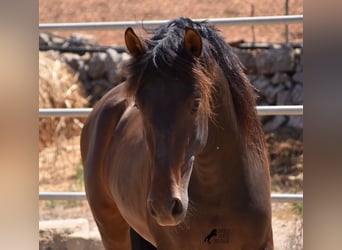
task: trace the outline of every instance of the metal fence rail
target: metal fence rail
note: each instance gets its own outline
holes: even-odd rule
[[[280,115],[303,115],[303,105],[279,105],[275,106],[257,106],[256,108],[259,116],[263,116]]]
[[[51,23],[39,24],[39,28],[41,31],[62,30],[111,30],[122,29],[128,27],[152,27],[158,26],[169,22],[169,20],[156,20],[154,21],[148,20],[146,21],[129,21],[107,22],[90,22],[68,23]],[[206,21],[210,24],[215,25],[252,25],[275,24],[284,24],[299,23],[303,21],[303,15],[285,15],[283,16],[269,16],[247,17],[225,18],[192,19],[195,21]]]
[[[39,116],[40,118],[49,117],[58,117],[62,116],[71,117],[85,117],[89,115],[89,114],[92,110],[92,108],[40,108],[39,111]],[[277,106],[257,106],[256,109],[257,109],[258,115],[262,116],[283,115],[303,115],[303,105],[279,105]]]
[[[39,195],[39,200],[85,200],[86,198],[85,192],[40,192]],[[273,194],[272,193],[271,198],[273,202],[303,202],[303,194]]]
[[[39,108],[39,116],[40,118],[49,117],[59,117],[63,116],[70,117],[87,117],[92,110],[92,108]]]

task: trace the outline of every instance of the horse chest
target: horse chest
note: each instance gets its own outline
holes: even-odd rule
[[[163,247],[157,249],[214,249],[218,250],[223,249],[243,249],[247,246],[260,245],[259,241],[264,238],[264,232],[260,229],[260,225],[252,213],[242,213],[232,209],[220,210],[223,208],[216,208],[197,210],[194,208],[196,210],[196,214],[189,214],[185,220],[185,222],[178,226],[167,228],[152,228],[152,232],[158,245]],[[253,248],[245,248],[248,249],[255,249]]]

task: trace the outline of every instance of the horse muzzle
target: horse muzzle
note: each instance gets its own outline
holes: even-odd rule
[[[175,226],[182,222],[183,221],[186,214],[187,206],[188,205],[184,206],[180,198],[176,197],[171,197],[173,198],[165,199],[149,199],[148,202],[148,210],[150,214],[156,221],[160,226]]]
[[[160,226],[175,226],[183,222],[187,212],[189,199],[188,194],[188,187],[193,165],[194,157],[192,156],[187,163],[187,166],[183,168],[185,170],[179,175],[182,179],[177,180],[176,175],[171,173],[173,171],[156,171],[153,176],[152,183],[147,203],[147,208],[149,213],[155,220]]]

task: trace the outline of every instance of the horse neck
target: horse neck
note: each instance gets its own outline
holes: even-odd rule
[[[214,199],[215,195],[220,196],[220,192],[226,192],[223,187],[234,189],[235,180],[237,184],[244,174],[244,166],[248,160],[245,154],[244,145],[244,139],[241,133],[236,116],[232,99],[228,84],[222,77],[217,79],[216,84],[213,109],[214,117],[208,121],[208,137],[206,145],[201,153],[197,155],[193,172],[193,180],[197,187],[195,188],[202,194],[207,194]]]

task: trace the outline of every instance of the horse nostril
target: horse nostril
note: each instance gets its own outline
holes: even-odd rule
[[[182,214],[183,210],[183,206],[180,200],[181,199],[175,198],[172,205],[172,209],[171,211],[172,215],[176,217],[177,216],[181,214]]]
[[[171,203],[167,203],[170,205],[168,206],[164,206],[159,204],[152,200],[148,202],[148,209],[151,216],[155,218],[167,218],[171,219],[172,217],[175,218],[179,217],[183,212],[183,206],[180,199],[176,198],[175,198],[171,200]]]

